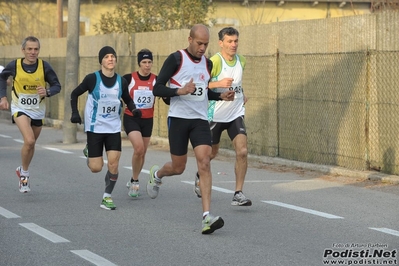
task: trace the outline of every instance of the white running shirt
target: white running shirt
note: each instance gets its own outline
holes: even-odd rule
[[[221,71],[217,76],[213,77],[211,81],[217,81],[221,80],[225,78],[233,78],[234,80],[230,88],[218,88],[212,89],[216,92],[222,93],[228,90],[235,90],[235,96],[233,101],[210,101],[208,109],[208,120],[215,122],[230,122],[234,120],[238,117],[245,115],[244,98],[242,84],[243,68],[239,56],[235,54],[236,61],[233,66],[229,66],[225,60],[219,52],[211,58],[214,65],[214,69],[217,64],[221,65]]]
[[[94,90],[90,93],[88,95],[85,108],[85,132],[102,133],[116,133],[121,131],[121,121],[120,117],[121,111],[121,103],[120,99],[122,94],[122,85],[121,76],[117,75],[116,83],[111,87],[106,87],[103,83],[100,75],[98,71],[95,72],[96,78],[96,84]]]
[[[184,50],[180,50],[181,56],[181,63],[180,68],[176,74],[173,75],[169,81],[169,88],[181,88],[193,78],[193,81],[196,85],[196,91],[191,94],[171,97],[170,102],[170,106],[168,116],[173,117],[191,119],[198,119],[207,120],[208,96],[208,83],[210,78],[210,74],[207,67],[207,61],[205,56],[202,56],[200,62],[194,62]]]

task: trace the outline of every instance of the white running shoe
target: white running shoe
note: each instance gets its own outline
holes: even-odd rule
[[[246,198],[244,194],[241,191],[233,196],[233,199],[231,205],[236,206],[250,206],[252,205],[252,201],[248,198]]]
[[[26,193],[31,191],[30,188],[29,180],[29,176],[25,176],[21,175],[22,168],[20,165],[16,170],[16,174],[19,180],[19,191],[22,193]]]
[[[150,172],[150,176],[149,180],[147,184],[147,194],[153,199],[154,199],[158,196],[159,190],[159,188],[162,183],[159,178],[157,178],[158,180],[155,179],[155,172],[160,168],[156,165],[155,165],[151,167]]]
[[[128,182],[132,184],[130,185],[128,195],[131,197],[138,197],[139,195],[139,181],[135,181],[131,182],[130,181]]]

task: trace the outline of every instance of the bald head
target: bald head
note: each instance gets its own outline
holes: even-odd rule
[[[196,35],[200,35],[207,34],[209,37],[209,30],[205,25],[201,24],[196,24],[191,28],[190,32],[190,36],[191,38],[195,38]]]
[[[201,58],[204,54],[208,46],[209,42],[210,35],[209,30],[205,25],[201,24],[196,24],[191,28],[190,33],[188,40],[189,42],[189,46],[187,49],[194,57]]]

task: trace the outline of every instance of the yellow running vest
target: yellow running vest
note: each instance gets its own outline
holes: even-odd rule
[[[45,116],[45,101],[38,94],[36,88],[39,86],[46,87],[46,84],[44,72],[44,64],[42,60],[38,59],[37,67],[35,71],[31,73],[25,71],[22,66],[22,59],[16,59],[16,72],[15,76],[13,80],[13,90],[12,97],[11,110],[13,115],[18,112],[22,112],[26,114],[33,119],[43,119]]]

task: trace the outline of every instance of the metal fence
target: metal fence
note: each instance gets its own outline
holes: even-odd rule
[[[397,74],[399,67],[399,12],[392,13],[317,21],[289,22],[240,28],[240,51],[247,59],[247,64],[244,74],[243,87],[249,100],[246,106],[246,120],[249,153],[319,164],[333,165],[358,170],[368,170],[373,169],[392,174],[399,174],[399,79]],[[187,33],[174,32],[164,33],[145,33],[135,36],[133,46],[139,49],[146,47],[155,52],[153,72],[157,74],[169,53],[186,45]],[[153,136],[167,137],[167,127],[166,120],[168,107],[161,101],[157,101],[155,114]],[[48,102],[48,116],[57,119],[64,119],[64,95],[59,95]],[[79,71],[80,81],[87,74],[99,68],[97,56],[81,56]],[[137,69],[136,57],[118,53],[118,73],[125,74]],[[63,85],[65,76],[65,57],[41,57],[51,63],[58,74]],[[221,141],[221,147],[231,149],[232,144],[225,133]],[[211,55],[219,49],[214,41],[209,49]],[[83,97],[79,103],[80,111],[85,106]],[[0,64],[5,64],[6,59],[0,59]],[[118,43],[117,39],[113,37],[113,42]],[[210,36],[216,36],[214,30]],[[174,40],[182,43],[173,44]],[[137,54],[134,50],[130,54]]]

